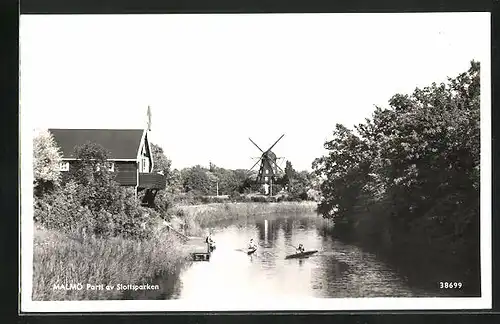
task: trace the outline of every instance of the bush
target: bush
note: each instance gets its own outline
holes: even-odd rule
[[[83,232],[101,237],[114,236],[119,236],[142,239],[147,238],[156,219],[160,218],[160,214],[153,209],[142,207],[135,198],[124,190],[120,190],[120,194],[109,208],[91,209],[95,205],[87,206],[83,205],[79,199],[81,196],[76,193],[81,188],[73,182],[69,182],[58,191],[42,199],[38,198],[35,199],[34,217],[36,222],[49,229],[58,229],[68,233],[75,232]]]
[[[34,220],[39,223],[50,229],[62,229],[66,231],[72,231],[77,230],[78,226],[79,218],[78,214],[86,210],[77,199],[77,194],[78,186],[73,182],[69,182],[56,191],[52,192],[41,197],[35,197],[34,216]]]
[[[245,195],[239,194],[239,192],[234,192],[229,196],[230,201],[235,202],[245,202],[252,201]]]
[[[262,203],[273,202],[276,200],[272,197],[264,196],[252,196],[251,199],[252,202],[257,202]]]
[[[170,216],[169,211],[174,205],[175,201],[174,199],[175,199],[173,195],[168,193],[164,190],[160,190],[157,194],[155,200],[155,204],[154,209],[159,213],[162,218],[168,221]]]
[[[89,235],[95,235],[100,237],[121,236],[128,238],[146,239],[150,234],[155,220],[163,216],[172,203],[167,200],[161,200],[162,205],[158,206],[156,210],[142,207],[136,197],[133,189],[121,187],[114,180],[113,176],[103,167],[107,158],[106,153],[103,148],[91,143],[76,148],[77,157],[81,159],[72,170],[66,182],[55,190],[40,197],[35,196],[34,221],[49,229],[59,229],[66,233],[77,232],[84,232]]]

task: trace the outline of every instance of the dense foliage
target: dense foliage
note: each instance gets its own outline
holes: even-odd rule
[[[171,160],[166,156],[162,147],[156,144],[151,143],[151,151],[153,162],[153,168],[152,172],[162,173],[165,177],[166,185],[166,189],[159,190],[156,196],[154,203],[154,209],[161,214],[163,218],[168,220],[170,218],[168,212],[171,207],[172,207],[173,201],[171,197],[172,191],[168,189],[170,188],[175,184],[176,180],[176,175],[171,169]]]
[[[35,195],[39,196],[48,190],[52,189],[58,185],[60,180],[59,165],[61,161],[61,153],[51,133],[46,130],[38,132],[36,135],[33,142],[33,160],[34,182],[34,187]]]
[[[318,209],[326,218],[331,218],[344,233],[356,234],[358,239],[366,241],[370,239],[387,246],[401,246],[417,243],[422,247],[439,247],[450,254],[460,255],[464,260],[478,259],[480,128],[479,114],[480,110],[480,63],[472,61],[468,71],[446,82],[415,90],[412,95],[394,95],[389,102],[389,108],[376,108],[371,119],[350,129],[342,125],[336,125],[332,139],[324,144],[329,154],[314,161],[313,166],[317,175],[325,180],[320,184],[323,198]]]
[[[278,183],[282,184],[290,195],[295,199],[304,200],[315,200],[316,195],[310,191],[315,191],[319,188],[315,183],[315,178],[314,174],[306,171],[297,172],[293,167],[291,161],[286,161],[286,165],[284,171],[284,175],[279,179]]]
[[[152,143],[151,144],[151,153],[153,160],[153,164],[154,164],[152,172],[157,172],[161,173],[165,175],[167,179],[167,183],[170,182],[172,176],[171,173],[171,160],[166,156],[162,147],[156,144]]]
[[[121,187],[114,180],[114,174],[108,170],[107,162],[107,153],[99,144],[88,143],[75,148],[75,155],[78,159],[63,178],[61,186],[35,198],[35,220],[47,228],[62,230],[68,232],[84,232],[90,235],[97,235],[102,237],[115,236],[120,236],[138,238],[146,238],[151,233],[151,229],[158,216],[154,210],[143,208],[135,198],[133,189]]]

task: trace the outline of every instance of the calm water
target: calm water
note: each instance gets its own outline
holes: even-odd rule
[[[315,214],[305,215],[273,216],[256,216],[241,220],[216,224],[212,228],[217,246],[209,262],[194,262],[180,272],[179,277],[162,284],[171,286],[168,294],[162,294],[161,298],[205,298],[207,291],[231,297],[274,296],[296,296],[333,298],[338,297],[403,297],[432,296],[424,291],[409,287],[404,279],[370,253],[363,252],[360,248],[342,243],[332,238],[329,234],[331,227],[328,222]],[[285,260],[285,256],[295,253],[295,248],[299,243],[303,244],[306,250],[319,250],[317,254],[305,259],[295,259]],[[240,250],[245,248],[251,238],[258,241],[259,248],[254,255],[250,256]]]

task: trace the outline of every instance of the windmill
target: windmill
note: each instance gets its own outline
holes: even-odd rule
[[[256,183],[263,185],[267,195],[268,191],[268,188],[271,188],[271,192],[268,194],[272,195],[272,185],[277,179],[278,169],[283,172],[284,172],[281,168],[276,162],[278,158],[275,154],[271,151],[278,142],[283,138],[284,134],[274,142],[275,143],[264,152],[250,137],[249,139],[259,150],[262,154],[258,159],[256,163],[249,170],[249,172],[255,168],[260,162],[260,166],[256,180]]]

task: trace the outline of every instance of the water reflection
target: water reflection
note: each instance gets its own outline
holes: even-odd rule
[[[217,295],[212,297],[223,299],[256,297],[264,295],[275,296],[346,297],[356,297],[413,296],[426,294],[411,289],[397,274],[370,254],[365,253],[358,248],[332,239],[330,232],[332,224],[316,215],[294,215],[285,216],[265,215],[229,222],[222,222],[216,226],[213,236],[217,243],[217,248],[209,262],[195,262],[181,272],[176,282],[174,292],[169,298],[205,298],[205,291],[211,291]],[[287,255],[296,253],[295,247],[300,243],[304,244],[305,250],[319,250],[316,254],[304,259],[284,259]],[[247,255],[246,248],[251,237],[257,240],[259,248],[253,255]]]

